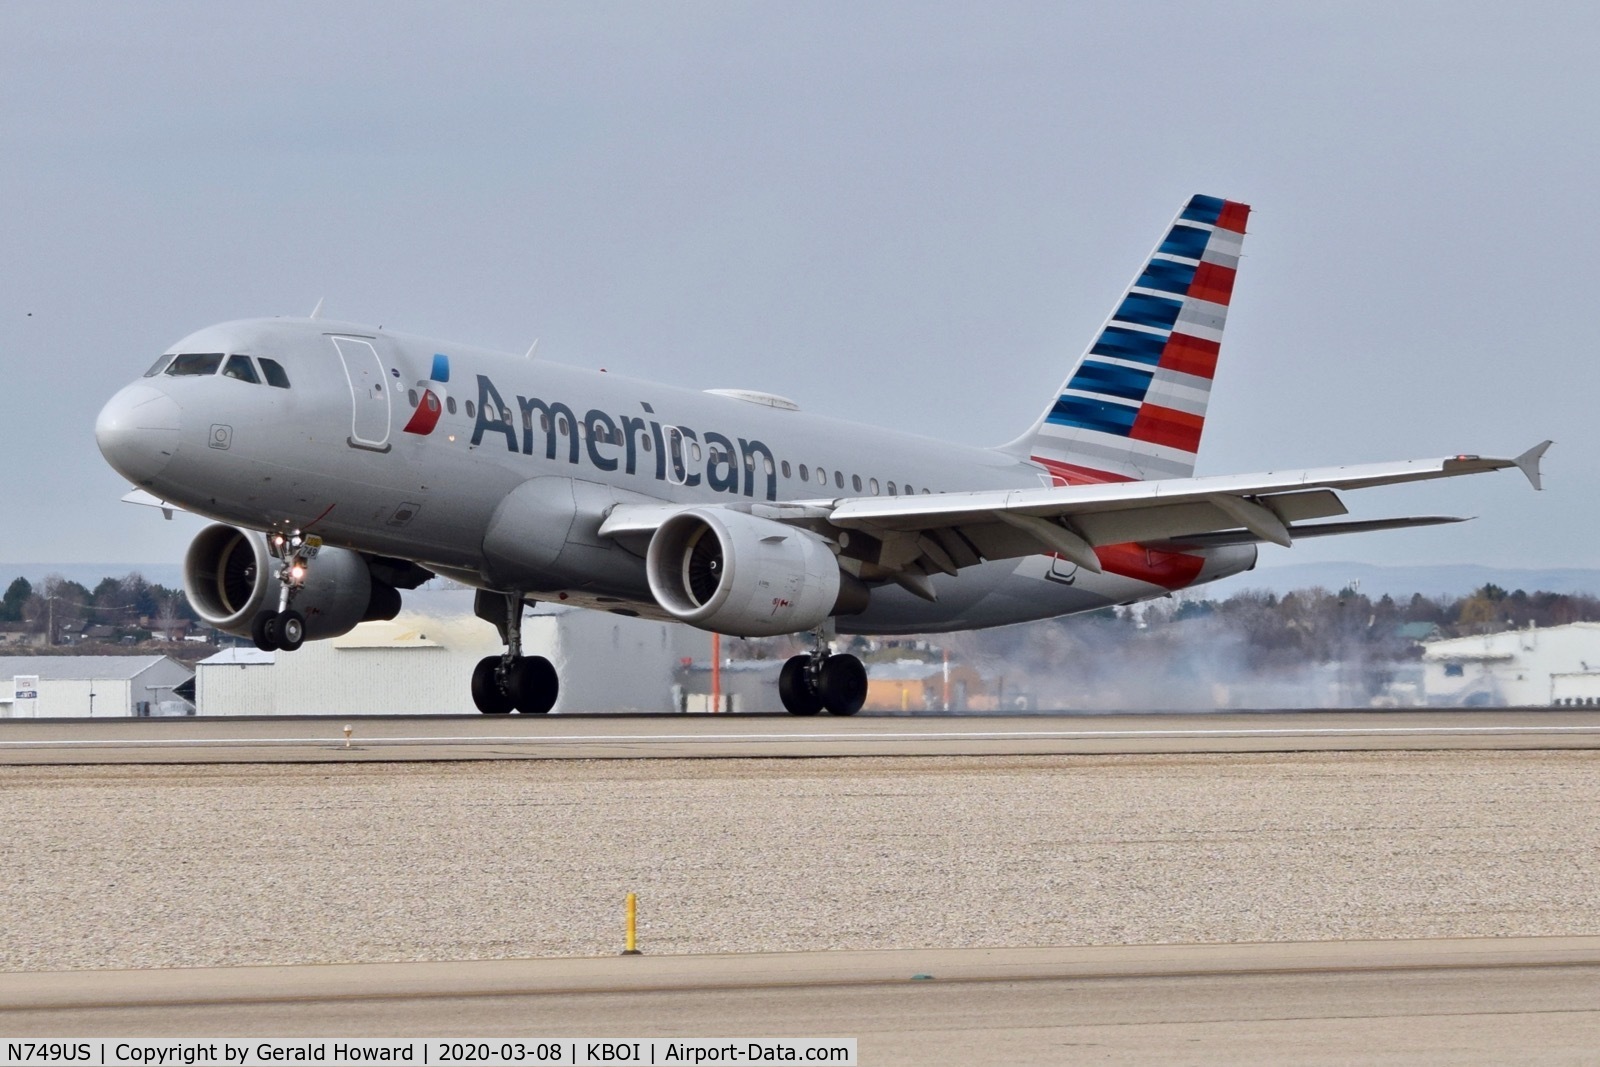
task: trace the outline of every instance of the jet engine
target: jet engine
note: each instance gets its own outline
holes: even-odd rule
[[[651,537],[645,564],[651,592],[661,607],[680,620],[706,630],[738,636],[773,636],[812,629],[832,615],[863,611],[869,593],[859,580],[842,572],[828,543],[813,532],[739,512],[699,507],[672,515]]]
[[[184,563],[184,586],[191,605],[204,621],[227,633],[248,638],[257,613],[278,610],[280,586],[277,577],[279,562],[270,555],[265,534],[216,523],[203,529],[189,546]],[[391,586],[374,578],[364,557],[347,549],[323,547],[311,562],[291,606],[305,617],[305,639],[321,639],[341,636],[362,621],[394,618],[402,604],[399,593]]]

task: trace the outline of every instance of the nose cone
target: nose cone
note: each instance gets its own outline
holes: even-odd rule
[[[110,465],[136,484],[147,484],[165,468],[177,451],[180,431],[180,408],[174,400],[159,388],[143,383],[136,383],[121,390],[102,408],[96,422],[95,433],[98,446]]]

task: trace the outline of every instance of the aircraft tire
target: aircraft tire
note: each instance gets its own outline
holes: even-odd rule
[[[291,609],[280,614],[277,619],[277,641],[279,649],[292,652],[301,648],[305,638],[305,618],[298,612]]]
[[[472,674],[471,689],[473,700],[479,711],[485,714],[508,714],[513,710],[514,700],[500,686],[496,677],[496,672],[500,662],[500,657],[488,656],[479,661]]]
[[[830,714],[842,716],[854,715],[863,707],[868,691],[867,673],[859,658],[848,654],[830,655],[823,663],[817,682],[817,691],[822,704]]]
[[[559,678],[556,669],[548,659],[540,656],[520,657],[508,679],[508,686],[518,711],[525,714],[547,714],[553,707],[559,694]]]
[[[275,612],[264,611],[257,614],[252,622],[251,629],[251,635],[253,643],[261,651],[275,651],[278,646],[274,635],[269,633],[269,627],[274,627],[275,619]]]
[[[799,715],[816,715],[822,710],[823,704],[821,696],[811,682],[807,670],[811,657],[807,655],[798,655],[787,660],[779,674],[779,695],[788,713]]]

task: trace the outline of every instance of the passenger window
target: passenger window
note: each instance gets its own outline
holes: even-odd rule
[[[768,475],[774,474],[774,464],[771,457],[765,457],[763,462],[764,468],[764,472]]]
[[[781,469],[782,475],[785,479],[789,479],[791,476],[791,469],[789,461],[783,460],[781,463]]]
[[[897,495],[896,485],[892,480],[887,483],[887,494],[891,496]]]
[[[815,471],[816,480],[819,484],[826,485],[828,480],[827,473],[823,468],[818,467]]]
[[[861,492],[863,487],[862,480],[859,475],[852,475],[852,482],[853,490],[858,493]]]
[[[465,401],[465,413],[468,418],[475,418],[475,403],[471,400]]]
[[[408,391],[407,397],[409,406],[415,407],[418,403],[418,398],[415,388]]]
[[[836,488],[843,490],[845,483],[842,471],[835,471],[834,477]]]
[[[798,467],[798,475],[800,480],[804,482],[809,479],[809,474],[807,465],[801,463]]]
[[[448,413],[452,415],[456,414],[457,409],[457,405],[454,397],[446,397],[446,408]]]
[[[223,376],[232,378],[254,384],[260,384],[260,380],[248,356],[235,354],[228,357],[226,364],[223,370]]]
[[[273,359],[261,357],[259,361],[263,374],[269,386],[286,389],[290,388],[289,378],[281,365]]]
[[[916,492],[911,485],[907,484],[903,486],[902,491],[904,495],[912,495]]]
[[[158,375],[172,359],[173,355],[169,353],[161,355],[143,376],[150,377]]]
[[[164,372],[169,376],[206,376],[214,374],[222,364],[223,353],[207,353],[203,354],[179,354]]]
[[[698,463],[702,460],[703,453],[699,442],[690,442],[690,448],[691,458],[693,462]]]
[[[880,491],[879,481],[874,477],[869,479],[869,490],[872,495],[878,495]]]

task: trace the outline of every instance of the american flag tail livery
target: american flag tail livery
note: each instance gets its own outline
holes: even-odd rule
[[[1197,194],[1183,208],[1088,350],[1078,360],[1050,406],[1029,431],[1008,447],[1040,465],[1055,485],[1192,477],[1249,209],[1245,204]]]

